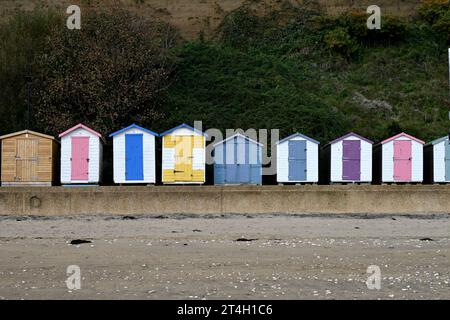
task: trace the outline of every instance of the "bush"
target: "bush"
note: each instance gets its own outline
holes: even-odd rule
[[[450,44],[450,0],[427,0],[422,3],[418,10],[419,16],[420,19],[430,25],[434,30],[438,32],[446,38],[447,44]]]
[[[340,53],[347,58],[349,58],[355,54],[358,50],[357,44],[352,38],[349,33],[347,28],[338,27],[328,32],[325,36],[324,40],[328,49],[334,52]]]

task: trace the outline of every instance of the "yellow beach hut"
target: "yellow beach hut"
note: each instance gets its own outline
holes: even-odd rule
[[[205,158],[206,134],[186,124],[182,124],[161,134],[162,138],[162,182],[165,184],[201,184],[205,182]]]

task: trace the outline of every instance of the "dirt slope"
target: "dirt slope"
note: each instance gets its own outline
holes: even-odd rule
[[[79,2],[82,9],[102,7],[121,6],[139,14],[153,18],[163,18],[180,28],[182,35],[188,38],[195,37],[201,30],[207,34],[216,28],[225,15],[231,11],[243,5],[250,6],[261,11],[267,11],[282,5],[283,0],[103,0],[80,0]],[[67,6],[74,3],[73,1],[61,0],[1,0],[0,16],[4,18],[16,10],[31,10],[35,8],[58,8],[64,11]],[[328,14],[337,14],[352,9],[365,11],[367,7],[373,3],[369,0],[317,0],[312,2],[317,2]],[[380,0],[376,2],[384,13],[396,15],[408,15],[413,13],[420,0]],[[301,0],[287,0],[295,5],[304,2]]]

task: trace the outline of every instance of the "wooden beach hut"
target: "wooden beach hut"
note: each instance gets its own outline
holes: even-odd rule
[[[113,139],[113,172],[114,182],[119,184],[132,183],[142,183],[153,184],[156,182],[155,169],[155,137],[158,137],[158,134],[152,131],[134,124],[110,134]]]
[[[221,185],[262,185],[262,144],[239,133],[237,133],[213,145],[214,177],[214,184]]]
[[[58,142],[51,136],[29,130],[26,130],[0,136],[1,146],[1,186],[49,186],[56,182],[57,178],[57,160],[59,152]]]
[[[277,182],[282,183],[317,183],[319,179],[318,171],[319,163],[319,142],[298,132],[285,138],[277,142]]]
[[[182,124],[161,134],[162,138],[162,182],[165,184],[201,184],[205,182],[205,160],[206,134],[186,124]]]
[[[351,132],[330,142],[324,146],[322,154],[322,166],[321,170],[323,174],[323,178],[321,180],[332,183],[370,183],[372,180],[372,150],[373,142],[370,140],[353,132]]]
[[[101,134],[82,124],[79,124],[58,135],[61,139],[61,184],[98,184],[101,180],[102,171],[103,139]]]
[[[376,175],[377,182],[388,183],[398,183],[423,182],[423,148],[424,142],[421,140],[402,132],[381,142],[374,147],[374,156]]]

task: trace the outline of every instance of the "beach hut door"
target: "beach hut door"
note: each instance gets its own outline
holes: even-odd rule
[[[192,168],[193,164],[193,136],[176,136],[175,149],[175,181],[186,181],[188,182],[193,180]]]
[[[236,160],[236,165],[237,173],[236,171],[237,177],[236,182],[242,184],[246,184],[251,183],[251,167],[249,159],[249,141],[246,139],[236,138],[236,142],[233,146],[237,149],[235,150]]]
[[[356,181],[360,180],[361,172],[360,162],[361,146],[361,140],[343,140],[343,157],[342,161],[343,167],[342,175],[343,180],[347,180]]]
[[[89,173],[89,137],[72,137],[71,140],[72,144],[71,149],[72,153],[71,164],[71,179],[74,180],[87,181]]]
[[[446,141],[445,144],[445,179],[446,181],[450,181],[450,141]]]
[[[34,182],[38,180],[37,175],[38,153],[38,139],[16,139],[16,163],[15,180],[19,182]]]
[[[143,180],[143,134],[125,134],[125,156],[126,170],[125,174],[126,180],[131,181],[138,181]]]
[[[394,180],[399,181],[410,181],[412,174],[411,162],[412,164],[411,147],[411,141],[407,140],[399,140],[394,142]]]
[[[288,158],[289,164],[289,173],[288,173],[290,181],[306,181],[306,160],[307,156],[306,151],[306,141],[302,140],[303,141],[297,141],[289,141],[288,143],[289,155],[288,153],[289,160]]]

